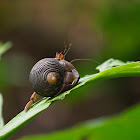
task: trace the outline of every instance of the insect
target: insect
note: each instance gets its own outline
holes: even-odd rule
[[[73,65],[69,62],[65,60],[65,57],[69,50],[71,46],[71,43],[69,39],[69,48],[66,47],[65,43],[64,41],[65,50],[59,53],[57,51],[55,58],[45,58],[37,62],[33,67],[29,75],[29,80],[33,88],[34,92],[31,96],[30,99],[30,100],[26,105],[24,110],[27,112],[30,107],[36,100],[39,96],[50,97],[54,97],[76,86],[80,78],[80,76],[78,72]]]

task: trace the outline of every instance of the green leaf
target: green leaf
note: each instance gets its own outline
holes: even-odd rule
[[[102,64],[95,68],[100,71],[100,72],[108,69],[113,67],[120,66],[125,64],[127,64],[122,61],[118,60],[117,60],[110,58],[112,59],[110,59],[106,61]]]
[[[1,92],[0,94],[0,130],[4,125],[4,121],[2,115],[2,110],[3,100]]]
[[[139,140],[140,138],[140,131],[139,133],[140,127],[140,105],[138,105],[134,107],[120,114],[120,115],[109,118],[108,119],[102,118],[95,120],[88,121],[70,129],[60,131],[49,134],[39,135],[30,136],[21,138],[20,140],[46,140],[44,139],[54,140],[58,139],[63,140],[78,140],[82,139],[95,140]]]
[[[7,50],[11,48],[12,44],[11,42],[6,42],[5,44],[1,43],[0,44],[0,59],[1,57]]]
[[[58,100],[60,100],[64,99],[66,95],[70,93],[71,91],[80,87],[84,85],[85,83],[93,81],[91,82],[94,82],[100,80],[104,80],[104,79],[120,77],[131,76],[140,76],[140,63],[138,62],[132,62],[130,63],[115,67],[112,67],[108,69],[103,71],[96,74],[88,75],[80,79],[80,80],[77,86],[76,86],[70,90],[65,92],[58,96],[52,99],[46,98],[44,98],[32,106],[32,108],[27,112],[26,113],[23,111],[20,113],[5,125],[0,131],[0,139],[5,139],[9,137],[23,126],[26,124],[37,115],[41,112],[47,108],[53,103]],[[104,66],[104,63],[103,64]]]

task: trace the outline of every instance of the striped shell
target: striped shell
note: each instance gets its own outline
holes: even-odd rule
[[[59,93],[63,87],[64,75],[64,68],[59,62],[59,61],[53,58],[45,58],[41,60],[36,63],[33,67],[31,71],[29,76],[29,80],[33,88],[36,93],[42,96],[49,97],[53,97]],[[56,72],[57,76],[57,79],[55,84],[50,84],[47,79],[47,75],[51,73],[52,72]]]

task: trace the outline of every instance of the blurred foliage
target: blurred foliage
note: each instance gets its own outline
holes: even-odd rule
[[[13,43],[9,42],[4,43],[0,42],[0,60],[1,60],[1,56],[9,49],[11,48],[12,44]],[[3,100],[2,94],[0,92],[0,130],[4,125],[4,121],[2,116],[2,112]],[[3,69],[0,68],[0,79],[2,79],[2,75],[1,74],[3,74],[1,70]],[[2,84],[0,81],[0,86]],[[1,61],[0,63],[1,66]]]
[[[28,79],[29,72],[31,68],[30,64],[31,62],[31,58],[30,58],[24,54],[21,54],[17,53],[19,54],[13,53],[15,54],[11,54],[2,59],[0,63],[0,87],[1,91],[4,91],[11,88],[18,87],[25,87],[25,86],[30,83],[25,82],[29,80]]]
[[[0,43],[0,59],[1,57],[7,50],[11,48],[12,44],[11,42],[8,42],[4,44],[1,42]]]
[[[4,125],[4,121],[2,115],[2,111],[3,99],[1,92],[0,94],[0,130]]]
[[[4,60],[1,60],[0,65],[0,88],[2,92],[2,87],[6,79],[5,75],[7,75],[7,72],[6,74],[5,69],[2,61]],[[12,44],[11,42],[6,42],[8,43],[0,43],[0,60],[1,58],[1,57],[7,50],[11,48]],[[7,68],[8,70],[9,71],[9,68]],[[10,72],[8,72],[8,73],[9,73]],[[9,78],[8,77],[8,79],[9,79]]]
[[[105,41],[106,46],[103,51],[102,54],[105,58],[111,57],[124,60],[138,60],[139,58],[140,44],[139,38],[140,34],[140,20],[139,16],[140,12],[140,2],[136,0],[129,1],[125,0],[124,1],[116,0],[109,0],[107,1],[102,3],[99,10],[97,18],[98,25],[101,31],[102,31],[103,37]]]
[[[49,134],[39,135],[29,136],[21,138],[19,139],[22,140],[39,140],[37,139],[43,140],[47,139],[52,140],[57,140],[55,139],[64,140],[78,140],[82,139],[91,140],[138,140],[140,139],[140,135],[139,131],[140,127],[140,105],[137,105],[130,109],[120,114],[120,115],[108,118],[102,118],[95,120],[85,122],[70,129],[60,131]]]
[[[47,108],[53,103],[58,100],[60,100],[64,99],[66,95],[70,93],[71,91],[80,87],[84,85],[89,82],[97,82],[97,81],[106,79],[119,77],[132,76],[140,76],[140,64],[139,62],[123,63],[122,61],[110,59],[109,60],[105,62],[101,65],[96,68],[99,69],[100,72],[95,74],[84,76],[86,77],[80,78],[78,85],[77,85],[73,88],[53,98],[45,97],[36,103],[32,105],[30,109],[27,112],[23,111],[16,116],[3,127],[0,131],[0,139],[5,139],[9,137],[26,124],[37,115],[43,111]]]

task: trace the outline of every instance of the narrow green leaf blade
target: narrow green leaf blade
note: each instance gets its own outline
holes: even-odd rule
[[[70,91],[71,91],[78,88],[82,86],[86,83],[92,81],[94,82],[97,81],[112,78],[120,77],[133,76],[140,76],[140,63],[138,62],[134,62],[126,64],[120,66],[114,67],[108,69],[103,71],[96,74],[88,75],[80,79],[79,84],[70,90],[65,92],[58,96],[52,99],[44,98],[37,103],[33,105],[31,109],[26,113],[23,111],[14,118],[3,127],[4,128],[0,130],[0,139],[4,139],[9,137],[10,136],[18,130],[32,119],[41,112],[47,108],[55,101],[64,99],[66,95],[70,93]]]
[[[2,112],[3,100],[2,94],[0,92],[0,130],[4,125],[4,121],[2,116]]]
[[[139,134],[140,126],[140,105],[138,105],[136,106],[131,108],[117,116],[112,117],[108,118],[102,118],[95,120],[88,121],[74,127],[70,129],[60,131],[49,134],[37,135],[24,137],[19,140],[43,140],[47,139],[52,140],[58,139],[63,140],[77,140],[81,139],[96,140],[139,140],[140,138],[140,132]]]
[[[0,139],[6,139],[16,131],[26,124],[28,122],[31,120],[38,114],[47,108],[51,103],[49,100],[47,103],[48,98],[43,98],[42,100],[38,102],[27,112],[23,111],[20,113],[5,125],[1,131],[0,129]]]

